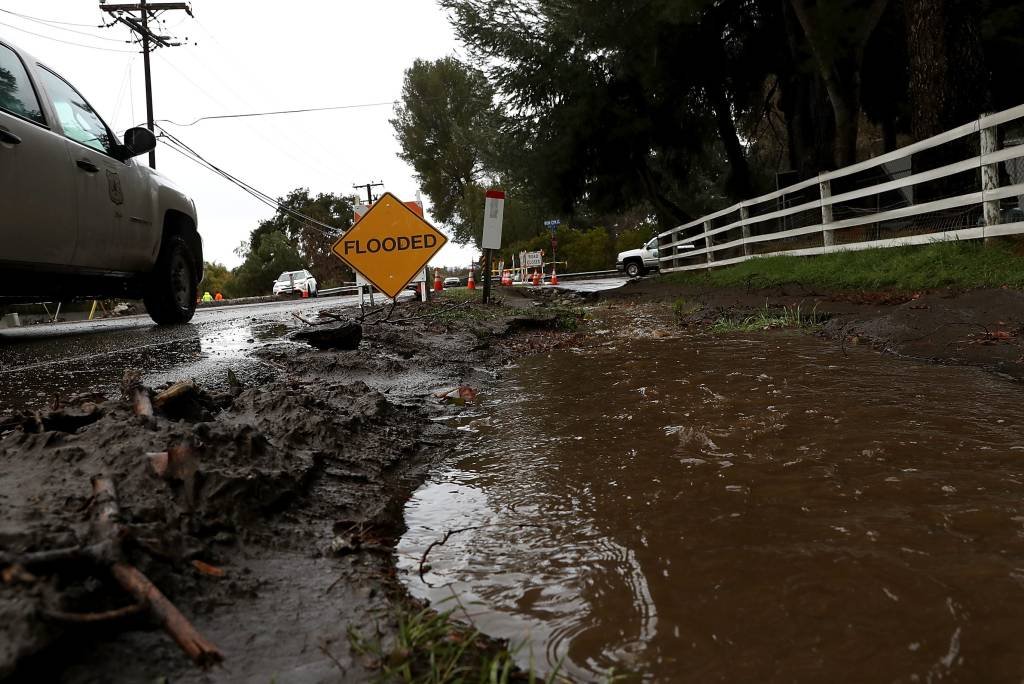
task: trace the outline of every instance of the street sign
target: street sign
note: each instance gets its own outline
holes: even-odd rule
[[[526,268],[533,268],[542,267],[543,263],[543,251],[538,251],[534,252],[523,252],[523,266]]]
[[[485,207],[483,231],[481,245],[482,249],[501,249],[503,212],[505,193],[500,190],[488,190],[485,195]]]
[[[332,252],[389,297],[395,298],[446,243],[447,238],[392,194],[385,192],[354,226],[333,244]]]

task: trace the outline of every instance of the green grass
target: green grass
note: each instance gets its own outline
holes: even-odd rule
[[[808,257],[781,256],[761,258],[718,269],[666,274],[662,280],[684,284],[700,284],[721,287],[761,288],[796,283],[833,290],[879,290],[912,291],[948,287],[961,288],[1002,287],[1024,288],[1024,258],[1016,253],[1012,245],[1004,244],[985,246],[978,241],[935,243],[919,246],[844,252]]]
[[[819,327],[827,319],[817,313],[816,306],[809,311],[800,305],[791,308],[787,306],[772,308],[766,303],[764,308],[759,310],[755,314],[737,318],[720,317],[711,327],[711,331],[717,333],[740,332],[750,332],[776,328],[794,328],[809,329]]]
[[[379,682],[403,682],[409,684],[437,684],[456,683],[503,684],[509,682],[559,682],[557,669],[544,680],[522,671],[514,665],[514,653],[499,643],[486,638],[476,629],[456,621],[451,617],[454,611],[436,612],[428,607],[417,610],[407,609],[397,615],[399,630],[394,645],[386,646],[378,639],[368,639],[351,629],[349,639],[355,652],[371,660]]]

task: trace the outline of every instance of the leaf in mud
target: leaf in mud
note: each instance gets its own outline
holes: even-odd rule
[[[241,387],[241,383],[236,375],[233,370],[229,368],[227,371],[227,380],[229,387],[235,388],[237,387]]]
[[[477,392],[471,387],[467,385],[463,385],[458,388],[459,398],[467,402],[475,402],[476,400]]]
[[[202,574],[213,577],[224,577],[226,573],[224,570],[218,567],[211,565],[199,560],[192,560],[192,564],[195,569]]]

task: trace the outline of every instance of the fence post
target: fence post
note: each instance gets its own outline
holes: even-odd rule
[[[834,246],[835,242],[835,237],[833,232],[827,228],[833,221],[833,205],[824,201],[832,197],[830,180],[827,179],[819,181],[819,188],[821,203],[821,212],[823,240],[823,244],[826,248]]]
[[[981,164],[982,195],[983,203],[983,216],[985,229],[1000,224],[1000,203],[998,199],[992,200],[987,199],[987,194],[999,187],[998,163]],[[998,144],[997,127],[980,128],[980,152],[982,156],[996,152]],[[984,233],[984,242],[989,245],[995,240],[994,236],[989,237],[987,229]]]
[[[751,230],[749,225],[744,224],[741,228],[743,243],[743,254],[745,258],[752,256],[752,250],[751,246],[747,241],[751,236]],[[749,208],[743,204],[740,208],[740,217],[741,221],[745,221],[749,220],[750,216]]]
[[[705,242],[705,246],[707,250],[706,259],[709,270],[714,260],[714,254],[710,251],[713,245],[713,237],[707,234],[712,230],[712,222],[708,220],[703,223]]]

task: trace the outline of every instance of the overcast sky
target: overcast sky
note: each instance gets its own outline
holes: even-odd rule
[[[460,52],[444,12],[431,0],[290,0],[280,3],[262,3],[249,0],[192,0],[194,20],[181,11],[165,13],[162,33],[183,39],[184,46],[156,50],[152,56],[155,118],[186,124],[204,116],[285,109],[390,102],[400,97],[403,72],[417,58],[432,59]],[[328,112],[202,122],[188,127],[167,124],[167,128],[211,162],[276,198],[299,186],[311,191],[353,194],[353,184],[382,180],[386,189],[404,199],[416,199],[417,187],[411,168],[397,157],[399,149],[390,123],[392,105]],[[75,85],[117,133],[146,121],[142,59],[126,27],[97,28],[105,16],[96,0],[3,0],[0,13],[0,36],[26,50]],[[272,210],[224,180],[160,144],[157,151],[157,169],[177,183],[196,201],[206,257],[233,267],[241,261],[233,251]],[[448,245],[434,262],[444,265],[468,265],[476,250]],[[41,23],[15,16],[12,12],[50,21],[74,24]]]

